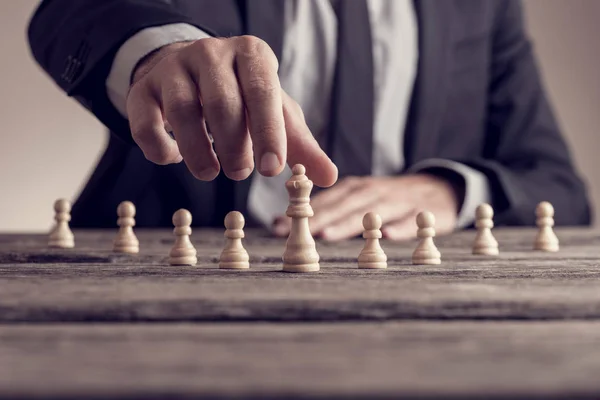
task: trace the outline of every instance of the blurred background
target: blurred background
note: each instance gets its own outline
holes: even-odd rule
[[[38,231],[48,229],[52,224],[54,200],[59,197],[74,199],[93,168],[106,141],[106,135],[102,125],[73,101],[64,96],[34,63],[30,55],[25,34],[26,23],[39,0],[2,0],[0,4],[0,54],[3,60],[0,77],[0,115],[4,127],[0,139],[0,231]],[[530,32],[550,97],[560,123],[570,145],[576,164],[586,179],[596,215],[600,208],[600,158],[597,153],[600,149],[600,135],[596,132],[600,125],[600,80],[597,73],[600,62],[600,53],[597,42],[599,31],[597,23],[600,18],[600,0],[524,0]]]

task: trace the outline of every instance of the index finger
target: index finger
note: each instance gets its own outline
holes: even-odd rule
[[[252,139],[255,156],[255,162],[260,173],[266,176],[275,176],[282,172],[286,162],[287,144],[283,111],[281,89],[277,72],[278,67],[276,58],[272,51],[264,41],[252,36],[242,36],[237,39],[239,46],[236,54],[237,70],[248,119],[250,135]]]

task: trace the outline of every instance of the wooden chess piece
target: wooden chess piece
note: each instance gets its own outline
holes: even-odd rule
[[[135,254],[139,253],[139,242],[133,230],[135,223],[135,219],[136,209],[134,204],[129,201],[124,201],[119,204],[117,211],[118,218],[117,224],[120,228],[113,244],[113,251],[117,253]]]
[[[434,226],[435,224],[435,217],[431,212],[426,211],[418,213],[416,220],[418,228],[417,233],[417,237],[420,238],[420,242],[414,252],[413,251],[412,260],[413,264],[420,265],[436,265],[441,263],[441,255],[434,243],[433,238],[436,234]]]
[[[56,222],[49,235],[48,246],[54,248],[74,248],[74,236],[69,226],[69,222],[71,219],[71,203],[65,199],[59,199],[54,204],[55,216],[54,218]]]
[[[536,218],[537,216],[536,224],[539,229],[534,244],[534,249],[549,252],[557,252],[559,249],[559,240],[553,230],[554,222],[554,208],[549,202],[543,201],[538,204],[536,208]]]
[[[358,257],[358,266],[362,269],[383,269],[387,268],[387,257],[380,245],[379,241],[382,237],[381,229],[382,225],[382,219],[378,214],[371,212],[364,215],[362,223],[364,228],[363,237],[366,241],[364,246]]]
[[[224,235],[226,239],[226,244],[220,256],[219,265],[220,269],[249,269],[249,256],[242,243],[242,239],[245,235],[243,230],[245,223],[244,215],[237,211],[232,211],[227,214],[225,218],[224,223],[226,229]]]
[[[477,255],[481,255],[494,256],[499,254],[498,243],[494,237],[491,230],[494,225],[493,220],[494,212],[492,207],[488,204],[480,204],[476,210],[476,218],[475,225],[477,229],[477,234],[473,244],[472,254]]]
[[[314,212],[310,204],[310,196],[313,186],[313,182],[309,180],[305,174],[306,170],[302,164],[293,165],[292,171],[293,175],[286,183],[286,188],[289,195],[289,205],[286,212],[287,216],[291,217],[291,230],[286,243],[286,247],[283,256],[283,271],[290,272],[315,272],[320,270],[319,261],[319,255],[316,249],[316,245],[309,228],[308,218],[313,216]]]
[[[175,227],[173,232],[176,237],[175,243],[169,254],[169,265],[180,265],[193,266],[197,264],[196,250],[190,241],[192,217],[191,213],[187,210],[181,209],[174,213],[172,220]]]

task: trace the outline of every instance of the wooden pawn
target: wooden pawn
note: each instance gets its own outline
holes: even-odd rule
[[[232,211],[227,214],[225,218],[224,223],[226,229],[224,235],[226,239],[226,244],[220,256],[219,265],[219,269],[249,269],[249,256],[245,248],[243,247],[242,240],[245,236],[243,229],[245,222],[244,216],[239,211]]]
[[[52,248],[74,248],[74,236],[69,226],[69,222],[71,219],[71,203],[65,199],[58,199],[54,204],[55,217],[54,218],[56,222],[49,235],[48,246]]]
[[[381,226],[382,228],[382,222],[381,218],[378,214],[371,212],[364,215],[362,223],[364,230],[362,237],[366,240],[364,246],[358,257],[358,266],[362,269],[383,269],[387,268],[387,257],[382,248],[379,241],[382,237]]]
[[[489,204],[480,204],[476,210],[476,218],[475,225],[477,229],[477,234],[473,244],[472,254],[477,255],[481,255],[494,256],[499,254],[498,243],[494,237],[491,230],[494,226],[493,219],[494,212],[492,208]]]
[[[537,250],[549,252],[557,252],[559,249],[559,240],[553,229],[554,223],[554,208],[551,203],[544,201],[539,203],[536,209],[536,218],[537,216],[536,224],[539,229],[534,242],[534,249]]]
[[[136,209],[134,204],[129,201],[122,201],[117,208],[117,213],[118,217],[117,224],[119,226],[119,230],[113,244],[113,251],[117,253],[134,254],[139,253],[139,242],[132,228],[135,226],[135,219]]]
[[[172,221],[175,227],[173,232],[176,237],[175,243],[169,254],[169,265],[182,265],[193,266],[197,264],[196,250],[190,241],[192,217],[191,213],[187,210],[181,209],[174,213]]]
[[[418,228],[417,233],[417,237],[421,239],[412,256],[412,263],[418,265],[436,265],[441,263],[441,255],[434,243],[433,238],[436,234],[434,226],[435,224],[435,217],[431,212],[425,211],[418,214],[416,220]]]

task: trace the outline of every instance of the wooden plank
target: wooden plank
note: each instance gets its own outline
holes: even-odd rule
[[[70,251],[45,250],[45,237],[40,235],[0,235],[0,322],[98,321],[128,322],[133,321],[324,321],[418,319],[586,319],[600,318],[600,236],[597,231],[574,229],[558,230],[563,249],[555,254],[529,251],[535,231],[531,229],[499,230],[495,231],[503,251],[498,259],[470,256],[470,244],[475,232],[463,232],[437,239],[444,261],[440,266],[412,266],[409,258],[415,243],[383,243],[390,258],[390,269],[382,271],[358,270],[355,259],[363,243],[357,240],[331,244],[319,242],[323,270],[316,274],[286,274],[279,271],[284,242],[264,236],[262,232],[250,230],[246,244],[253,261],[250,271],[223,271],[215,268],[223,232],[199,230],[193,239],[199,249],[199,267],[173,267],[165,265],[165,257],[171,244],[171,234],[166,231],[139,231],[143,252],[138,256],[118,256],[110,253],[113,231],[77,232],[77,249]]]
[[[255,397],[260,398],[320,398],[398,396],[481,398],[515,397],[538,398],[597,398],[600,394],[600,322],[407,322],[390,323],[302,324],[124,324],[0,326],[0,397],[5,398],[150,398],[207,396],[219,398]]]

